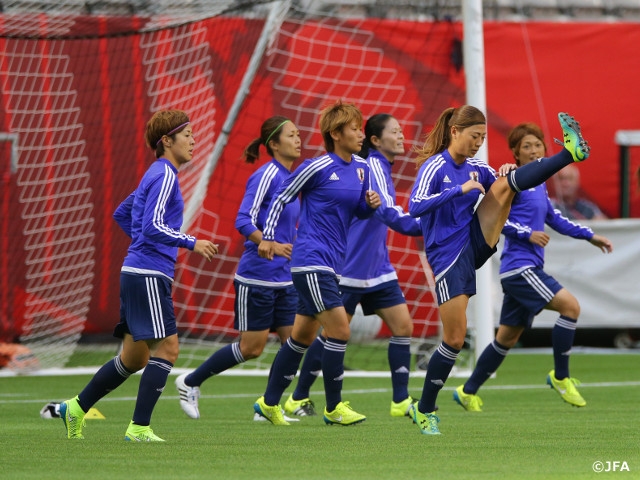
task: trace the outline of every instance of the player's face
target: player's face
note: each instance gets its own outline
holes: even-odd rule
[[[346,125],[332,137],[334,138],[335,151],[338,155],[342,152],[349,154],[353,154],[357,153],[361,150],[364,138],[364,135],[359,124],[355,121],[350,122],[352,123]]]
[[[387,159],[392,160],[396,156],[405,154],[404,140],[404,136],[399,123],[395,118],[390,118],[388,121],[379,138],[375,143],[376,149],[382,153]]]
[[[467,127],[461,130],[456,127],[452,127],[452,139],[449,149],[455,159],[460,161],[465,159],[474,157],[482,146],[486,137],[486,125],[482,124],[478,124]]]
[[[170,146],[165,148],[179,166],[192,160],[195,145],[195,141],[192,129],[190,125],[186,125],[188,126],[180,132],[174,135],[174,140],[172,140]]]
[[[544,157],[545,153],[545,145],[539,138],[532,134],[528,134],[522,138],[519,151],[516,155],[516,162],[520,167],[540,158]]]
[[[288,122],[283,126],[279,137],[279,141],[277,144],[274,142],[270,142],[272,150],[276,159],[287,161],[294,161],[300,157],[301,153],[301,139],[299,130],[292,122]]]

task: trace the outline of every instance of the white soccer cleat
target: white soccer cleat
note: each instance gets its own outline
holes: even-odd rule
[[[185,379],[188,373],[184,373],[176,378],[175,383],[180,399],[180,406],[187,416],[193,419],[200,419],[198,404],[200,393],[200,388],[196,386],[192,387],[185,384]]]

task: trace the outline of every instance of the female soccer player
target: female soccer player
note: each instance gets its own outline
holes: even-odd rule
[[[320,127],[327,153],[319,157],[305,160],[282,185],[271,203],[258,253],[265,258],[273,259],[275,254],[274,231],[280,220],[285,205],[301,195],[301,213],[297,238],[294,244],[291,263],[292,278],[299,300],[291,336],[280,349],[273,363],[265,394],[256,401],[254,410],[275,425],[288,425],[279,404],[282,394],[294,378],[303,355],[322,326],[327,336],[322,357],[322,367],[326,397],[324,420],[327,424],[350,425],[364,421],[367,417],[354,411],[341,397],[345,350],[350,334],[348,318],[340,296],[338,279],[343,267],[349,227],[354,216],[367,219],[381,203],[378,194],[369,188],[369,168],[366,162],[355,155],[361,148],[363,140],[361,111],[354,105],[339,101],[321,111]]]
[[[405,153],[404,138],[399,122],[389,114],[382,113],[371,116],[365,124],[365,138],[360,156],[367,159],[372,175],[372,188],[378,192],[383,203],[369,219],[354,219],[350,227],[344,266],[340,280],[342,298],[349,320],[353,317],[357,304],[361,304],[365,315],[378,314],[393,334],[389,342],[388,355],[393,391],[390,415],[404,417],[414,401],[408,391],[411,354],[410,349],[410,340],[413,330],[413,323],[403,294],[399,286],[397,274],[390,261],[386,241],[389,227],[405,235],[420,236],[421,232],[419,223],[396,204],[396,196],[391,171],[395,158]],[[297,386],[284,405],[285,412],[294,415],[314,415],[314,406],[309,397],[309,391],[321,369],[321,361],[325,338],[320,334],[310,347],[303,361]]]
[[[575,381],[569,376],[569,355],[573,342],[580,306],[576,298],[553,278],[544,272],[544,249],[549,241],[549,235],[544,232],[545,224],[562,234],[578,239],[585,239],[606,253],[611,252],[613,247],[607,238],[597,235],[589,228],[570,221],[553,208],[545,184],[515,194],[509,217],[502,232],[505,236],[505,244],[501,257],[500,275],[504,296],[499,327],[494,341],[483,351],[469,380],[453,392],[454,400],[468,411],[481,411],[482,401],[476,392],[499,367],[512,347],[516,344],[525,329],[530,327],[535,316],[543,309],[553,310],[560,314],[552,331],[552,343],[555,368],[548,373],[547,382],[567,402],[578,407],[586,406],[586,402],[576,388]],[[508,135],[508,143],[518,166],[526,165],[547,155],[543,132],[538,125],[530,123],[524,123],[515,127]]]
[[[120,283],[121,321],[115,328],[114,336],[124,339],[121,354],[102,366],[79,395],[61,404],[60,413],[69,438],[83,438],[82,431],[85,413],[102,398],[122,384],[131,374],[143,368],[133,417],[126,431],[125,440],[136,441],[163,442],[150,428],[150,421],[153,410],[163,390],[170,372],[178,356],[179,346],[171,290],[178,247],[187,248],[210,260],[219,252],[216,244],[179,232],[182,225],[184,204],[177,178],[178,169],[192,159],[195,142],[189,119],[185,112],[178,110],[164,110],[154,114],[147,124],[145,134],[146,143],[155,153],[157,160],[149,167],[135,191],[115,210],[114,219],[132,240],[121,270]]]
[[[264,145],[272,159],[253,173],[248,180],[244,196],[236,218],[236,228],[246,238],[245,247],[234,278],[235,296],[235,316],[234,327],[241,333],[239,340],[224,347],[214,353],[193,372],[180,375],[175,381],[180,397],[180,406],[189,417],[196,419],[200,417],[198,405],[201,384],[208,378],[262,354],[266,344],[270,330],[276,330],[283,344],[290,335],[295,315],[297,295],[291,279],[290,260],[300,209],[299,199],[285,205],[275,232],[275,255],[272,261],[260,257],[258,251],[269,205],[276,191],[290,173],[294,162],[301,156],[301,135],[295,124],[285,117],[273,116],[262,123],[260,135],[246,149],[244,155],[247,163],[253,163],[258,159],[260,145]]]
[[[409,211],[412,216],[420,218],[427,258],[435,275],[437,300],[443,328],[443,340],[429,361],[421,399],[411,407],[411,415],[423,434],[440,434],[435,409],[436,398],[447,379],[464,342],[467,324],[466,311],[470,296],[476,293],[476,271],[493,255],[516,192],[523,191],[540,184],[568,164],[585,160],[589,154],[589,148],[582,136],[577,122],[565,113],[559,113],[565,148],[558,154],[517,168],[512,164],[500,166],[498,179],[495,171],[485,162],[474,158],[486,138],[486,119],[484,113],[472,106],[466,105],[458,108],[448,108],[441,114],[417,156],[418,175],[410,197]],[[478,204],[480,193],[485,196]]]

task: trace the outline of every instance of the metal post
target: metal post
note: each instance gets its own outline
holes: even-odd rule
[[[615,142],[620,148],[620,218],[628,218],[630,215],[630,185],[631,181],[630,174],[630,153],[629,148],[633,146],[640,146],[640,130],[618,130],[615,135]]]

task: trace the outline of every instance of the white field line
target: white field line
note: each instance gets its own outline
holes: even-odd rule
[[[0,392],[0,404],[31,403],[45,404],[49,402],[56,401],[49,398],[37,399],[31,399],[21,398],[20,394],[15,393],[5,394]],[[625,381],[623,382],[609,382],[581,383],[580,388],[636,387],[640,386],[640,381]],[[536,384],[532,385],[507,385],[483,386],[482,390],[524,390],[549,389],[550,387],[545,384]],[[264,394],[257,392],[255,393],[221,394],[210,394],[212,395],[201,394],[200,399],[222,399],[245,398],[255,399]],[[363,395],[375,393],[391,393],[391,388],[377,388],[373,389],[347,389],[343,390],[343,395]],[[136,397],[126,396],[108,396],[101,399],[100,402],[136,401]],[[160,396],[160,400],[169,400],[174,401],[179,399],[179,395],[165,395]],[[456,387],[444,387],[443,390],[453,391]],[[173,387],[171,379],[167,384],[167,388]],[[322,395],[322,391],[318,390],[316,395]]]

